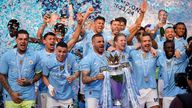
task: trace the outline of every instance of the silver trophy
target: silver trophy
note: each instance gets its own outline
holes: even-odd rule
[[[113,104],[113,106],[121,106],[122,104],[121,100],[122,98],[123,88],[124,90],[123,86],[124,82],[125,82],[125,78],[124,71],[122,71],[122,64],[120,64],[120,59],[121,55],[119,53],[119,56],[116,52],[114,55],[111,54],[107,57],[108,61],[108,69],[110,77],[111,88],[111,92]]]

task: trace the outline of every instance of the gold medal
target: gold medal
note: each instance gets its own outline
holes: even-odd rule
[[[61,65],[60,67],[60,71],[64,70],[64,65]]]
[[[145,78],[145,82],[148,82],[149,80],[147,76]]]
[[[21,60],[19,62],[21,66],[23,64],[23,60]]]

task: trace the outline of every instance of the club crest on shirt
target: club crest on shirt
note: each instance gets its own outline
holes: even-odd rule
[[[68,63],[67,68],[70,69],[71,67],[70,63],[69,65]]]
[[[61,65],[60,67],[60,71],[63,71],[64,69],[64,65]]]
[[[33,60],[29,60],[29,64],[32,65],[33,64]]]

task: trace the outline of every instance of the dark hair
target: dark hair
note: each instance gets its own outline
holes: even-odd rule
[[[148,32],[144,32],[142,37],[147,36],[151,37],[149,33]]]
[[[7,26],[8,28],[13,27],[13,23],[14,24],[19,28],[19,23],[16,19],[12,19],[8,22]]]
[[[187,39],[188,45],[189,43],[192,39],[192,36],[191,36]]]
[[[102,37],[102,38],[104,37],[100,34],[94,34],[92,38],[92,42],[96,37]]]
[[[97,20],[103,20],[105,23],[105,18],[101,16],[97,16],[94,20],[94,22]]]
[[[120,21],[118,18],[114,18],[116,19],[111,20],[110,24],[111,24],[115,21],[121,22]]]
[[[67,48],[68,47],[66,43],[62,41],[59,41],[61,42],[57,43],[56,47],[60,46],[61,47]]]
[[[28,38],[29,36],[29,34],[26,30],[22,29],[18,31],[16,35],[16,39],[17,38],[19,34],[27,34]]]
[[[173,29],[174,31],[174,28],[172,27],[169,27],[165,28],[165,32],[167,29]]]
[[[55,36],[53,37],[57,36],[52,32],[47,32],[44,36],[44,38],[45,40],[48,35],[51,36]]]
[[[127,24],[127,20],[123,17],[119,17],[117,18],[120,22],[124,22],[125,26]]]
[[[149,33],[145,32],[144,32],[142,36],[141,35],[141,39],[143,37],[149,36],[151,40],[152,40],[152,39]],[[142,39],[141,40],[142,42]]]
[[[145,28],[143,27],[139,27],[141,28],[137,31],[135,35],[136,37],[141,36],[144,34],[141,35],[141,32],[139,31],[143,30],[145,33]]]
[[[165,47],[167,43],[170,43],[174,45],[175,48],[175,44],[173,40],[166,40],[163,45]]]
[[[67,14],[63,14],[63,12],[60,16],[60,18],[68,18]]]
[[[61,34],[65,35],[66,32],[65,25],[61,23],[56,23],[54,27],[54,29],[56,32],[60,32]]]
[[[173,28],[174,28],[175,31],[178,25],[184,25],[185,27],[185,32],[183,36],[184,39],[188,38],[187,37],[187,30],[186,26],[183,22],[179,22],[175,24]]]
[[[118,35],[114,37],[114,42],[116,42],[117,41],[119,37],[123,36],[126,37],[126,35],[122,33],[119,33]]]
[[[166,10],[162,9],[161,8],[158,12],[158,15],[161,13],[159,12],[163,12],[162,11],[166,13],[167,15],[168,13]]]
[[[145,28],[141,26],[138,31],[142,30],[145,31]]]

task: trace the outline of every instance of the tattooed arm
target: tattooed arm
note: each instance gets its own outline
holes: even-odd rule
[[[8,83],[7,76],[5,74],[1,74],[0,72],[0,78],[1,80],[0,81],[2,85],[7,91],[11,97],[14,102],[17,103],[21,103],[23,101],[19,96],[21,95],[18,93],[13,91]]]
[[[104,79],[104,75],[100,73],[93,77],[89,76],[89,72],[87,71],[82,71],[82,80],[84,84],[88,84],[97,80],[103,80]]]

